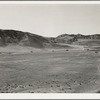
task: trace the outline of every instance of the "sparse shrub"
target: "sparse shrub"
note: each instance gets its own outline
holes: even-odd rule
[[[33,91],[29,93],[35,93]]]
[[[33,51],[29,51],[32,53],[33,53]]]
[[[32,86],[30,83],[29,86]]]
[[[60,85],[57,85],[57,87],[60,87]]]
[[[11,52],[7,53],[10,54],[11,54]]]
[[[95,53],[98,53],[96,50]]]
[[[65,50],[68,51],[70,50]]]
[[[100,90],[99,90],[95,93],[100,93]]]
[[[64,90],[63,87],[61,90],[65,91]]]
[[[24,86],[20,86],[20,88],[24,88]]]
[[[89,49],[86,50],[89,51]]]

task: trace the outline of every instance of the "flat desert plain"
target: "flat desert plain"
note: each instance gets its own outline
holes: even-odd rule
[[[76,50],[72,50],[66,51],[66,49],[62,49],[56,50],[58,49],[54,50],[42,50],[24,53],[15,53],[11,52],[11,53],[6,52],[2,52],[0,55],[0,93],[99,93],[100,87],[100,53],[95,53],[94,51]]]

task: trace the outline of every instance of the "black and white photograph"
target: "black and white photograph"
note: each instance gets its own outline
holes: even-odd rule
[[[9,3],[0,3],[0,93],[28,93],[32,94],[37,93],[90,93],[96,93],[96,94],[100,93],[100,4],[78,3],[52,3],[33,3]]]

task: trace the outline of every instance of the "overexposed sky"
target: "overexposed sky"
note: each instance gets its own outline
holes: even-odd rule
[[[68,34],[73,33],[78,34],[76,33],[89,34],[99,34],[100,32],[100,4],[62,4],[12,4],[14,5],[8,4],[0,4],[0,29],[11,29],[25,31],[37,34],[44,36],[54,37],[57,36],[61,34],[68,33]]]

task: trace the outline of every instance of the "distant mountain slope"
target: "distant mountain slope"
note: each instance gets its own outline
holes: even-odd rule
[[[70,47],[66,45],[66,46],[55,43],[57,42],[56,39],[56,38],[45,37],[38,35],[32,33],[19,31],[15,30],[0,30],[0,46],[16,45],[23,46],[27,46],[37,48],[63,48]]]
[[[67,44],[83,45],[99,45],[100,43],[100,34],[90,35],[72,34],[63,34],[53,38],[51,37],[45,37],[38,35],[32,33],[19,31],[15,30],[0,30],[0,46],[16,45],[23,46],[27,46],[37,48],[64,48],[68,47],[67,48],[71,47],[71,45],[70,46]],[[67,45],[64,45],[65,44]]]
[[[33,34],[26,32],[11,30],[0,30],[0,45],[2,46],[6,46],[10,44],[27,46],[30,46],[38,48],[44,48],[44,45],[42,44],[47,43],[48,43],[48,40],[45,38],[41,36]]]
[[[89,35],[75,34],[77,35],[73,34],[61,34],[63,35],[58,35],[60,36],[56,37],[57,42],[66,43],[68,43],[78,45],[86,45],[91,46],[96,45],[100,45],[100,34]]]
[[[77,39],[75,36],[73,36],[66,34],[61,34],[63,35],[58,35],[60,36],[56,37],[55,41],[58,43],[71,43],[78,40]]]

